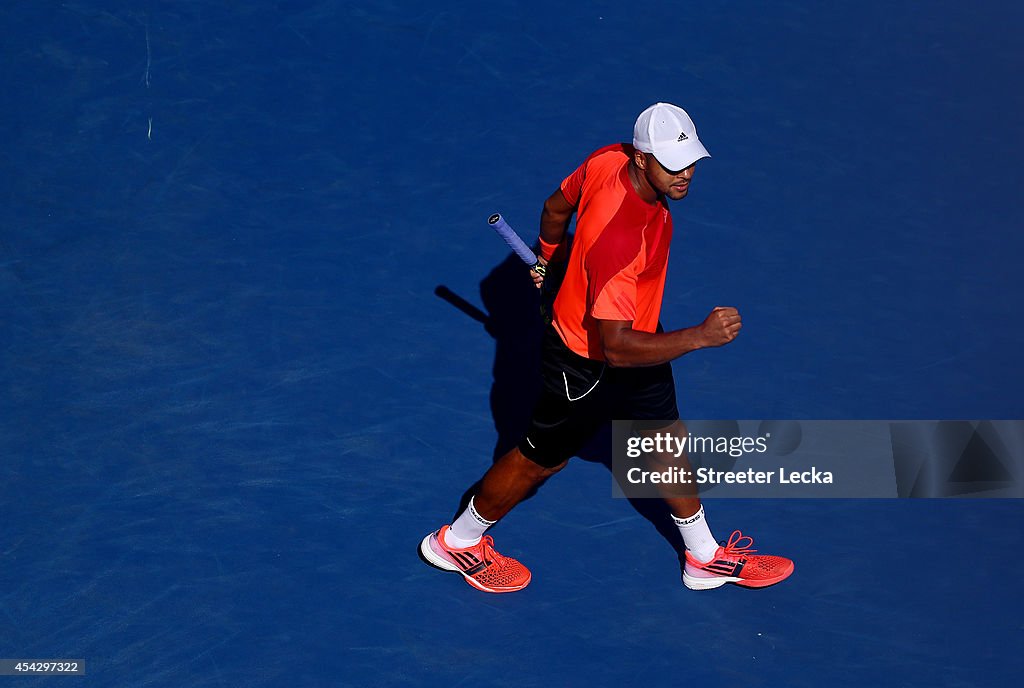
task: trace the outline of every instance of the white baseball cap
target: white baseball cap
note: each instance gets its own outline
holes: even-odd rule
[[[669,171],[678,171],[687,168],[697,161],[710,155],[698,138],[694,123],[687,113],[679,107],[665,103],[657,103],[644,110],[637,118],[634,129],[633,145],[636,150],[652,154]]]

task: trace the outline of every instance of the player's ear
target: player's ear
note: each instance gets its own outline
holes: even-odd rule
[[[646,169],[647,160],[646,158],[646,154],[640,151],[634,151],[634,161],[637,167],[642,170]]]

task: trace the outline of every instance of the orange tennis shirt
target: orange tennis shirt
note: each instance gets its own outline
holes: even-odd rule
[[[665,198],[653,205],[646,203],[633,188],[627,170],[634,148],[626,144],[616,144],[596,151],[560,185],[561,192],[577,211],[576,233],[565,276],[554,304],[552,322],[564,342],[573,352],[591,359],[605,360],[597,320],[629,320],[634,330],[654,333],[658,325],[667,271],[672,222]]]

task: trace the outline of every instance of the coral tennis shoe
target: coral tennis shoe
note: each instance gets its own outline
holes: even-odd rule
[[[515,559],[501,555],[494,550],[493,539],[489,536],[484,536],[478,544],[472,547],[461,549],[448,547],[444,542],[444,535],[449,526],[445,525],[440,530],[426,536],[421,542],[420,552],[429,563],[441,569],[460,573],[470,585],[484,592],[497,593],[513,592],[521,590],[527,586],[531,579],[531,573],[525,566]]]
[[[699,562],[687,550],[681,579],[686,587],[695,590],[705,590],[719,587],[727,583],[734,583],[741,586],[756,588],[770,586],[783,580],[794,572],[794,563],[787,558],[767,555],[755,555],[756,550],[752,549],[753,539],[737,530],[732,533],[725,546],[719,546],[713,558],[707,562]]]

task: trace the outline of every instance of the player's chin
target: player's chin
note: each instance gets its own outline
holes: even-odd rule
[[[680,200],[684,198],[688,195],[688,186],[680,188],[681,187],[671,186],[668,191],[666,195],[672,200]]]

